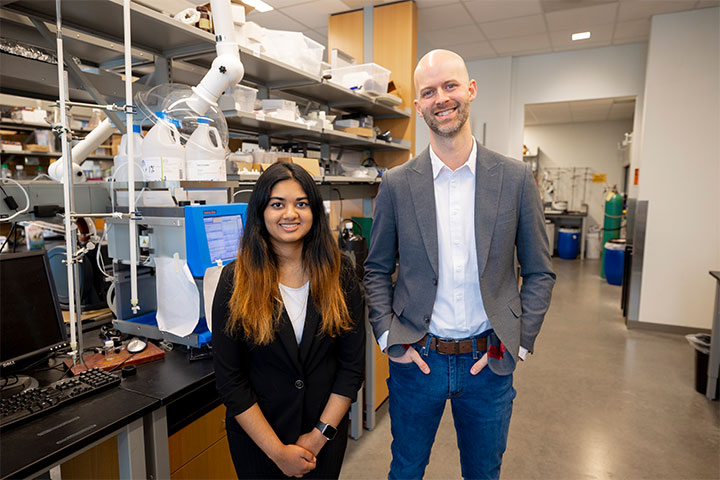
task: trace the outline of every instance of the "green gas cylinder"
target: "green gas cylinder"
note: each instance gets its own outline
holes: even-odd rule
[[[623,215],[623,200],[621,195],[617,192],[614,186],[613,190],[608,193],[605,198],[605,205],[604,222],[601,260],[602,266],[601,276],[605,279],[605,252],[604,247],[605,243],[613,239],[619,238],[620,234],[621,223]]]

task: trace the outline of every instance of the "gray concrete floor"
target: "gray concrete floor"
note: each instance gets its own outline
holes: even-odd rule
[[[535,346],[535,354],[519,366],[515,374],[516,397],[502,473],[502,479],[720,479],[720,402],[711,402],[694,390],[694,350],[681,335],[626,329],[620,306],[620,287],[610,285],[599,276],[600,264],[597,260],[573,261],[554,259],[554,267],[558,277],[550,310]],[[386,479],[390,461],[390,422],[386,403],[378,409],[376,429],[365,432],[358,442],[350,440],[341,479]],[[461,479],[454,428],[448,404],[436,438],[426,475],[428,479]]]

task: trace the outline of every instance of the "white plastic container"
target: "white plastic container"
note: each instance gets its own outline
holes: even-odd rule
[[[295,111],[296,104],[294,101],[282,99],[262,99],[262,107],[264,111],[282,110]]]
[[[142,146],[142,164],[146,181],[176,181],[184,179],[185,152],[180,140],[180,134],[176,128],[161,111],[158,115],[160,119],[150,130],[144,138]]]
[[[314,75],[320,74],[323,55],[325,47],[321,44],[307,37],[299,32],[265,29],[263,33],[262,44],[265,54],[278,60]]]
[[[223,181],[227,181],[226,164],[226,151],[220,140],[220,136],[216,128],[209,125],[209,120],[200,116],[198,119],[198,126],[188,140],[185,149],[187,180]]]
[[[545,223],[546,234],[548,238],[549,244],[549,249],[552,257],[554,251],[555,229],[555,224],[550,220],[546,220]]]
[[[226,93],[222,95],[218,101],[219,107],[224,111],[240,111],[249,113],[253,113],[258,90],[253,88],[241,85],[236,85],[231,87],[230,87]]]
[[[128,182],[128,161],[127,134],[124,134],[121,139],[118,154],[114,157],[113,174],[114,181],[124,182]],[[134,159],[135,171],[135,181],[142,181],[143,178],[142,149],[143,138],[141,132],[141,126],[138,124],[133,124],[133,148],[135,155]]]
[[[386,94],[391,71],[379,65],[372,63],[368,63],[327,70],[324,72],[332,75],[331,81],[344,87],[363,93],[375,96]]]
[[[601,231],[589,231],[586,235],[586,249],[585,254],[587,259],[599,259],[601,256],[602,247],[601,244]]]

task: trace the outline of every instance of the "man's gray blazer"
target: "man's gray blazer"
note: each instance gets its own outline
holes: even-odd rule
[[[529,166],[491,151],[477,144],[475,216],[475,232],[480,289],[485,309],[497,338],[491,336],[490,343],[501,341],[507,350],[501,359],[489,357],[489,366],[496,374],[509,374],[514,370],[520,346],[532,351],[550,301],[555,278],[552,268],[541,200]],[[403,345],[417,342],[427,333],[437,291],[438,259],[438,243],[433,178],[430,156],[427,149],[414,159],[385,173],[378,192],[364,279],[372,326],[377,338],[388,330],[388,354],[396,358],[405,352]],[[518,292],[514,264],[516,248],[522,276],[522,289]],[[399,257],[397,281],[393,287],[392,276],[396,270],[396,257]]]

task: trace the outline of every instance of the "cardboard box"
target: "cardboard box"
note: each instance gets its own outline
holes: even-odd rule
[[[319,164],[317,159],[312,158],[296,157],[280,157],[277,161],[292,163],[296,164],[302,167],[312,176],[318,177],[322,176]]]
[[[361,127],[354,127],[350,128],[338,128],[338,130],[344,131],[344,132],[360,136],[371,138],[375,138],[374,129]]]
[[[24,147],[25,150],[31,152],[50,152],[50,147],[49,145],[27,144]]]

